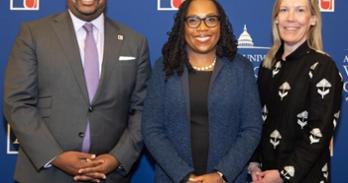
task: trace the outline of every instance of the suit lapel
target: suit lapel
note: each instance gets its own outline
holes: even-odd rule
[[[61,14],[60,14],[56,17],[55,18],[52,24],[54,30],[60,42],[63,52],[64,52],[67,59],[65,60],[70,66],[74,74],[76,81],[77,82],[83,96],[86,100],[87,102],[89,101],[87,91],[82,64],[81,61],[80,52],[72,22],[69,14],[67,11]]]
[[[209,90],[208,95],[209,97],[209,94],[212,89],[215,79],[217,78],[225,64],[224,59],[222,58],[217,57],[216,65],[215,65],[210,81],[209,86]]]
[[[70,65],[82,94],[88,103],[89,100],[82,63],[76,36],[70,16],[68,12],[64,12],[56,17],[53,22],[53,28],[56,34],[59,39],[61,46],[67,58],[65,61]],[[107,83],[108,79],[111,74],[116,61],[118,60],[120,48],[123,41],[118,39],[118,35],[122,34],[116,25],[106,18],[105,20],[104,47],[102,70],[98,88],[96,94],[93,99],[92,103],[94,103],[100,94],[103,87]]]
[[[124,37],[120,40],[119,35],[125,36],[124,35],[119,29],[116,24],[114,24],[107,18],[105,18],[104,43],[104,52],[103,57],[102,70],[98,88],[95,96],[92,102],[93,104],[98,98],[98,97],[101,93],[103,86],[107,84],[112,73],[113,69],[115,66],[119,56],[122,44]]]
[[[188,74],[189,76],[188,70],[185,66],[184,68],[184,71],[181,77],[179,78],[181,78],[181,82],[183,91],[184,98],[186,105],[186,109],[187,119],[189,123],[191,121],[190,116],[191,115],[190,112],[190,104],[189,87],[189,81]]]

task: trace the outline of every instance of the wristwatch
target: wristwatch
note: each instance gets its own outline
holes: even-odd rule
[[[228,182],[227,179],[222,172],[218,171],[215,172],[222,178],[224,183],[227,183]]]

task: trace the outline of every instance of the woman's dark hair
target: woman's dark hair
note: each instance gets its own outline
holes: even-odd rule
[[[186,50],[186,44],[184,32],[185,30],[185,18],[187,14],[188,9],[190,5],[193,0],[185,0],[181,5],[178,11],[175,16],[174,24],[171,30],[168,34],[169,38],[162,48],[162,52],[164,64],[164,71],[167,78],[172,75],[176,72],[179,76],[182,75],[185,65],[190,71],[194,70],[189,62]],[[232,61],[237,51],[237,42],[231,25],[225,12],[220,4],[215,0],[211,0],[215,5],[218,11],[220,18],[220,38],[217,45],[216,53],[218,57],[227,57],[231,61]]]

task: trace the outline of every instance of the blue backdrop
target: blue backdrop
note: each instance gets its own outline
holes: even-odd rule
[[[323,26],[324,48],[334,59],[345,81],[342,103],[341,118],[335,135],[332,162],[332,177],[333,183],[338,183],[347,182],[348,176],[346,172],[348,161],[346,153],[348,149],[347,133],[348,127],[346,122],[348,117],[348,35],[348,1],[340,0],[321,0],[320,4],[323,9]],[[148,38],[152,64],[160,55],[161,48],[167,37],[167,33],[170,29],[172,25],[175,12],[173,8],[182,0],[128,0],[124,1],[118,0],[109,0],[107,3],[107,16],[131,27],[144,35]],[[219,0],[228,14],[237,38],[242,37],[250,40],[247,45],[242,42],[239,51],[251,60],[255,67],[255,72],[257,72],[260,63],[271,44],[271,14],[272,6],[274,1],[266,0],[261,1],[257,0]],[[8,57],[21,23],[32,20],[63,11],[66,7],[66,0],[0,0],[0,21],[2,24],[0,34],[0,72],[4,73]],[[0,183],[13,183],[13,173],[18,143],[13,135],[9,130],[8,126],[1,113],[0,114],[0,159]],[[137,166],[132,181],[134,183],[147,183],[153,182],[154,173],[150,157],[144,152]],[[0,96],[2,96],[3,78],[3,74],[0,74]],[[0,109],[2,112],[2,100],[0,100]]]

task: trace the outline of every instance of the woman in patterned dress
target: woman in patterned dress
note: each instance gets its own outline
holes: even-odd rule
[[[330,182],[330,152],[329,147],[339,115],[342,84],[342,80],[334,61],[322,50],[321,25],[321,18],[317,0],[276,0],[273,10],[272,18],[273,28],[273,45],[262,64],[259,73],[258,81],[262,105],[262,110],[264,123],[262,137],[259,147],[254,157],[254,162],[250,163],[249,170],[252,176],[253,183],[280,183],[284,182],[299,183],[325,183]]]

